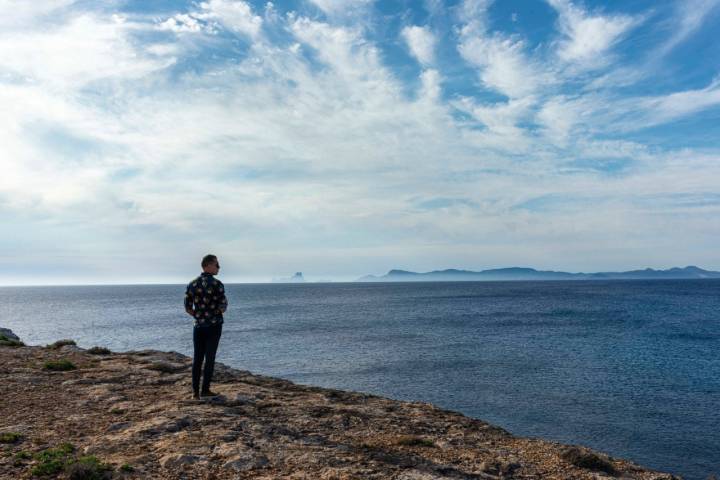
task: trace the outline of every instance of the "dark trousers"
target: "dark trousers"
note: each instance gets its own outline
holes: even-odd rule
[[[204,359],[204,369],[203,376],[202,391],[209,390],[213,374],[216,354],[222,331],[222,324],[214,326],[194,327],[193,336],[194,352],[192,374],[192,381],[193,391],[198,392],[200,384],[200,376],[202,365]]]

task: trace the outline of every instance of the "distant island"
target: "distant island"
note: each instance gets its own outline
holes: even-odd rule
[[[439,270],[422,273],[394,269],[381,276],[368,275],[355,280],[359,282],[401,282],[424,281],[501,281],[516,280],[520,281],[537,280],[585,280],[632,279],[720,279],[720,272],[705,270],[695,266],[688,266],[683,268],[676,267],[665,270],[646,269],[621,272],[575,273],[556,271],[543,271],[530,268],[514,267],[476,271],[453,269]]]
[[[303,276],[302,272],[296,272],[293,276],[285,278],[273,278],[272,281],[274,283],[303,283],[305,282],[305,278]]]

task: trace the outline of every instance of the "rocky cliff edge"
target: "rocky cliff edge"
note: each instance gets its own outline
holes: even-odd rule
[[[585,448],[514,436],[496,426],[424,403],[401,402],[371,395],[299,385],[217,364],[213,388],[220,396],[193,401],[190,395],[190,358],[177,353],[147,350],[114,353],[102,348],[81,349],[71,341],[60,341],[48,346],[25,346],[16,340],[5,342],[0,337],[0,479],[65,478],[79,480],[120,478],[155,479],[394,479],[398,480],[523,479],[674,479],[672,475],[655,472]]]

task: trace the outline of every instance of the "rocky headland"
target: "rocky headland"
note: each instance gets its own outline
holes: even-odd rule
[[[395,479],[399,480],[464,479],[674,479],[672,475],[655,472],[585,448],[536,439],[516,437],[498,427],[425,403],[403,402],[365,394],[298,385],[289,381],[257,375],[217,364],[213,390],[220,395],[193,401],[190,394],[190,358],[174,352],[146,351],[111,352],[103,348],[81,349],[69,340],[46,346],[27,346],[7,331],[0,333],[0,479],[56,478],[85,479],[131,478],[136,479]]]

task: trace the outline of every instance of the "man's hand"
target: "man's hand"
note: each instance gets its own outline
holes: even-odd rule
[[[186,309],[186,313],[189,314],[189,315],[194,317],[195,313],[193,309],[188,309],[190,308]]]

